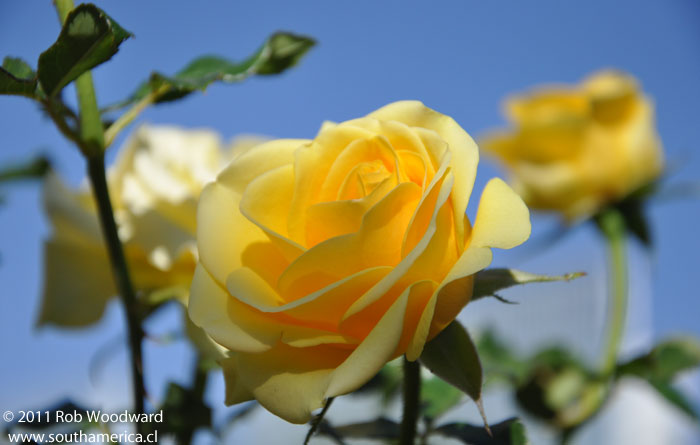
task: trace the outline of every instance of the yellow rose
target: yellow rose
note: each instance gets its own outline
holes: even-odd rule
[[[108,173],[108,182],[121,238],[135,288],[144,293],[163,288],[181,288],[180,296],[186,296],[196,263],[195,225],[196,221],[196,203],[204,184],[212,180],[233,155],[223,150],[218,135],[208,131],[186,131],[171,127],[151,127],[143,126],[131,138]],[[65,326],[83,326],[96,322],[101,316],[107,302],[116,292],[92,195],[87,184],[77,190],[71,190],[55,175],[50,175],[44,183],[44,204],[52,225],[52,234],[44,248],[45,272],[43,304],[38,323]],[[245,140],[244,147],[253,143]]]
[[[314,140],[276,140],[262,144],[238,156],[201,194],[197,218],[197,243],[200,256],[190,292],[189,312],[191,320],[232,353],[222,364],[227,382],[228,405],[255,398],[270,411],[293,423],[305,423],[326,398],[351,392],[371,378],[388,361],[404,353],[410,361],[419,358],[425,342],[441,331],[471,299],[474,273],[486,267],[492,259],[490,247],[511,248],[525,241],[530,233],[529,212],[521,200],[502,180],[492,179],[484,190],[473,227],[465,215],[476,172],[479,150],[468,134],[452,119],[413,101],[393,103],[362,118],[337,124],[325,123]]]
[[[543,88],[526,95],[513,97],[506,104],[507,117],[515,128],[487,136],[481,143],[484,149],[498,156],[512,172],[514,188],[531,208],[558,211],[569,221],[588,217],[604,206],[619,200],[631,192],[658,177],[663,167],[662,147],[655,126],[652,103],[639,90],[637,82],[631,76],[615,71],[604,71],[593,75],[575,87],[553,87]]]

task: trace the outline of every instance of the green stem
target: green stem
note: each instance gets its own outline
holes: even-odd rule
[[[101,115],[98,108],[95,93],[91,72],[87,71],[78,77],[75,82],[79,105],[80,129],[81,138],[86,145],[89,157],[94,157],[99,156],[103,153],[105,146],[104,131],[101,120]]]
[[[323,421],[325,416],[331,405],[334,400],[334,396],[327,399],[325,404],[318,416],[317,416],[312,420],[310,428],[306,435],[304,440],[303,445],[308,445],[312,437],[318,429]]]
[[[167,88],[166,87],[150,93],[135,104],[114,122],[105,132],[105,147],[109,147],[120,132],[127,126],[142,112],[150,105],[154,103]]]
[[[91,73],[88,71],[75,80],[79,106],[81,148],[86,156],[89,176],[95,201],[97,205],[99,218],[109,257],[113,275],[126,312],[131,358],[132,383],[135,413],[144,413],[145,388],[143,379],[142,354],[143,331],[135,293],[130,279],[128,267],[119,237],[106,179],[104,156],[104,132],[94,90]],[[67,16],[74,7],[73,0],[54,0],[62,24]],[[142,434],[144,423],[136,423],[136,431]]]
[[[199,403],[204,404],[203,400],[205,394],[208,376],[208,371],[202,364],[202,358],[199,354],[195,357],[195,361],[193,369],[193,380],[191,389],[193,398],[193,403]],[[185,445],[190,443],[195,432],[196,428],[187,427],[183,432],[178,443]]]
[[[400,428],[399,445],[414,445],[416,437],[416,431],[418,418],[420,399],[421,382],[420,371],[420,365],[418,361],[408,361],[404,356],[403,361],[404,380],[403,385],[403,415]]]
[[[131,282],[128,268],[120,240],[109,195],[105,172],[104,158],[102,154],[88,158],[88,173],[92,186],[93,194],[98,207],[98,212],[103,234],[106,243],[113,275],[126,312],[131,358],[131,365],[134,407],[135,413],[143,413],[145,392],[142,362],[142,345],[144,334],[140,323],[141,319],[138,309],[136,297]],[[141,430],[143,423],[136,423],[137,431]]]
[[[627,277],[626,239],[625,223],[623,217],[617,209],[608,209],[598,216],[598,224],[607,240],[610,274],[610,289],[611,295],[607,342],[604,350],[602,372],[606,375],[611,375],[615,367],[624,331],[628,296]]]

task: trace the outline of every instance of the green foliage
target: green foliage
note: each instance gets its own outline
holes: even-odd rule
[[[433,419],[437,418],[458,404],[462,400],[463,394],[459,389],[439,378],[434,377],[427,379],[423,379],[421,386],[421,410],[423,415],[429,419]]]
[[[0,94],[9,95],[18,95],[33,98],[37,93],[37,81],[36,74],[28,64],[19,58],[6,57],[3,62],[2,68],[0,68]]]
[[[622,202],[617,206],[623,216],[625,223],[628,232],[634,236],[647,247],[652,247],[652,237],[651,233],[644,210],[644,201],[636,199],[629,199]]]
[[[40,55],[38,65],[38,77],[43,89],[50,98],[59,92],[68,84],[87,71],[109,60],[118,50],[121,43],[132,35],[103,11],[92,4],[81,4],[68,14],[60,34],[55,43]]]
[[[516,389],[516,397],[520,405],[529,412],[559,428],[568,429],[578,426],[595,414],[601,407],[608,394],[608,382],[588,370],[566,350],[559,348],[551,348],[540,352],[530,360],[530,368],[527,379]]]
[[[320,434],[342,439],[343,438],[361,438],[383,440],[390,440],[398,438],[400,428],[399,424],[391,420],[384,418],[380,418],[370,421],[338,426],[332,426],[327,422],[322,422],[318,430]]]
[[[691,403],[678,391],[672,385],[672,380],[681,373],[700,366],[700,341],[694,338],[687,337],[667,340],[657,345],[648,353],[620,365],[616,368],[616,377],[621,378],[627,376],[638,377],[647,381],[665,399],[695,420],[700,422],[700,414],[693,408]]]
[[[440,426],[434,429],[429,429],[425,432],[423,443],[431,443],[427,438],[434,435],[438,435],[454,439],[469,445],[528,445],[529,443],[524,426],[518,418],[511,418],[492,426],[490,434],[483,426],[476,426],[464,423],[451,423]],[[379,418],[371,421],[338,426],[332,426],[327,422],[323,422],[319,429],[319,433],[333,438],[336,443],[345,443],[342,439],[368,439],[388,441],[395,441],[400,435],[400,426],[397,422],[384,418]]]
[[[38,156],[28,161],[20,164],[12,165],[0,168],[0,184],[12,181],[39,178],[43,177],[51,168],[51,164],[48,158],[44,156]]]
[[[191,438],[192,433],[199,427],[208,427],[211,423],[211,410],[203,401],[201,397],[192,390],[171,382],[168,387],[165,399],[161,407],[163,411],[163,422],[155,425],[150,425],[151,428],[156,429],[161,433],[173,433],[178,440],[178,443],[188,443]]]
[[[700,341],[694,338],[687,337],[667,340],[654,347],[650,352],[618,366],[617,371],[617,376],[632,375],[650,380],[670,381],[680,373],[700,366]]]
[[[218,81],[229,83],[240,82],[253,75],[270,75],[280,73],[296,64],[301,58],[315,43],[314,39],[289,33],[276,33],[269,38],[257,52],[242,62],[238,63],[227,60],[217,56],[205,56],[198,58],[191,62],[184,68],[173,76],[169,76],[156,72],[152,74],[149,80],[140,86],[130,99],[118,106],[123,106],[140,100],[151,94],[155,95],[155,104],[179,99],[197,90],[203,91],[212,83]]]
[[[527,437],[524,425],[518,418],[512,418],[491,426],[492,435],[489,435],[487,431],[482,427],[461,423],[452,423],[443,425],[435,429],[435,433],[451,438],[456,439],[466,444],[473,445],[526,445],[530,443]]]
[[[653,241],[651,232],[645,212],[645,207],[647,202],[661,194],[660,187],[664,178],[659,178],[642,185],[622,199],[601,210],[592,218],[600,230],[606,233],[610,229],[607,215],[612,210],[619,212],[622,217],[624,225],[625,231],[638,239],[645,247],[652,247]]]
[[[425,345],[420,361],[437,376],[461,390],[476,401],[480,401],[482,384],[482,368],[476,348],[467,331],[456,319],[433,339]]]
[[[480,271],[475,275],[474,286],[472,301],[489,296],[496,296],[498,291],[518,285],[541,282],[569,281],[586,275],[583,272],[571,273],[559,276],[554,276],[540,275],[513,269],[502,269],[488,269]]]
[[[487,376],[486,385],[493,381],[504,380],[516,386],[525,379],[530,367],[529,363],[516,356],[492,331],[486,331],[479,336],[476,342],[484,373]]]
[[[388,363],[369,381],[359,389],[350,394],[361,394],[375,391],[379,392],[382,405],[386,407],[400,392],[403,375],[401,367],[401,360],[397,359]]]

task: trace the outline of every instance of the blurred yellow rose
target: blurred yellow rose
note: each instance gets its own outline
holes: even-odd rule
[[[187,131],[172,127],[144,127],[137,130],[119,154],[114,166],[108,170],[108,182],[119,230],[135,288],[142,294],[165,288],[181,296],[186,296],[196,263],[195,225],[196,221],[196,203],[204,184],[211,180],[233,156],[233,152],[261,140],[245,140],[224,151],[217,134],[207,131]],[[50,174],[44,184],[44,204],[52,226],[52,234],[44,247],[44,293],[39,323],[78,327],[94,323],[101,317],[107,302],[116,292],[92,195],[87,184],[77,190],[71,190],[54,174]]]
[[[494,179],[485,186],[473,227],[465,215],[476,173],[479,151],[471,138],[454,120],[416,102],[396,102],[361,118],[337,124],[325,123],[314,140],[276,140],[259,145],[240,155],[203,190],[197,212],[197,242],[200,256],[191,288],[189,311],[191,320],[232,353],[222,364],[227,382],[228,405],[255,398],[267,409],[290,422],[304,423],[326,398],[351,392],[369,380],[386,362],[404,353],[410,361],[419,358],[425,343],[443,329],[471,299],[473,274],[491,263],[491,247],[511,248],[525,241],[530,233],[529,212],[519,197],[502,180]]]
[[[481,143],[483,148],[497,156],[511,170],[513,187],[531,208],[560,212],[569,222],[590,216],[607,204],[615,202],[659,176],[663,167],[663,151],[655,126],[652,103],[639,90],[636,80],[627,74],[615,71],[602,71],[586,79],[577,87],[557,86],[545,87],[528,94],[510,98],[506,103],[506,114],[514,128],[489,135]]]

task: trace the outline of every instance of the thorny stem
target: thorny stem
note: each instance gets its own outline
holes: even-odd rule
[[[99,218],[109,257],[113,275],[126,312],[130,349],[134,412],[143,414],[145,392],[142,362],[142,350],[143,332],[136,297],[129,274],[127,263],[118,233],[106,179],[104,158],[105,140],[101,117],[97,104],[91,73],[88,71],[80,76],[75,82],[78,97],[80,122],[79,145],[87,159],[88,171],[94,198],[97,205]],[[73,0],[54,0],[62,24],[74,6]],[[137,421],[136,426],[137,432],[142,433],[144,424]]]

